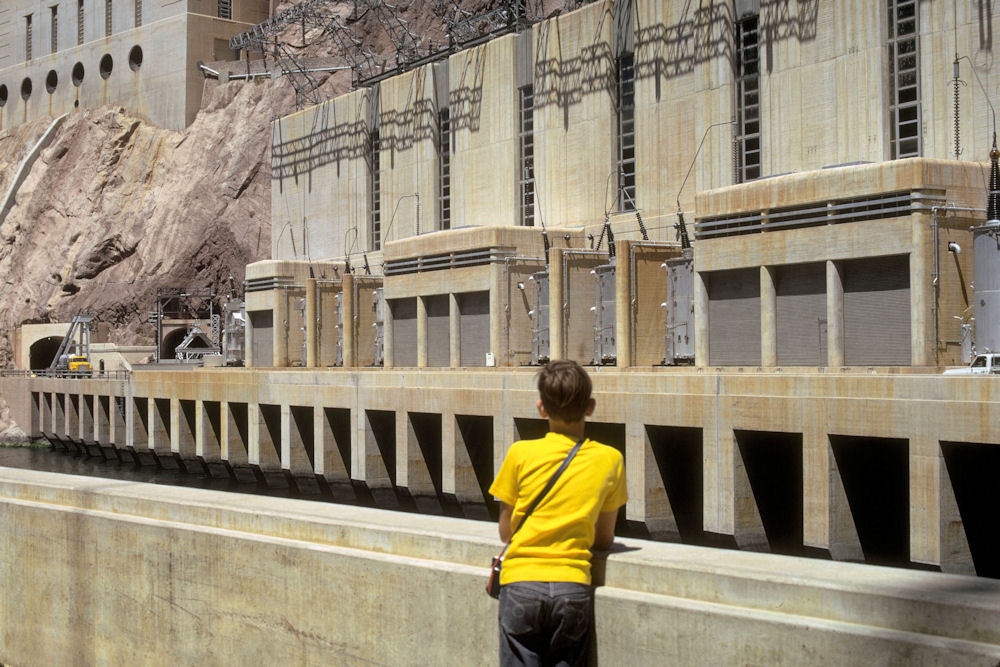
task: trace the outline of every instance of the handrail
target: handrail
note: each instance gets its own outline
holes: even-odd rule
[[[74,371],[58,369],[34,369],[30,370],[14,369],[0,369],[0,377],[41,377],[71,379],[96,379],[129,380],[133,371],[123,369],[117,370]]]

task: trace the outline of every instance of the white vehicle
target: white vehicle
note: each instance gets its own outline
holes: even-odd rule
[[[989,353],[976,355],[969,367],[947,370],[942,374],[949,375],[995,374],[1000,374],[1000,354]]]

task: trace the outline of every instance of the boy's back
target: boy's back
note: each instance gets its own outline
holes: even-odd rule
[[[600,512],[617,510],[625,501],[625,490],[623,458],[617,450],[592,440],[585,440],[572,462],[513,539],[502,572],[501,584],[519,581],[559,581],[590,584],[590,550],[594,542],[595,524]],[[511,524],[519,526],[525,509],[543,488],[576,442],[566,435],[550,432],[544,438],[517,442],[512,445],[489,492],[501,501],[514,507]]]

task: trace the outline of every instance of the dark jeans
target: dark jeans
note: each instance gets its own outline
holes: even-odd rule
[[[539,666],[548,665],[571,666],[585,666],[587,662],[593,622],[593,590],[591,586],[565,582],[516,582],[502,587],[499,601],[500,667],[520,665]]]

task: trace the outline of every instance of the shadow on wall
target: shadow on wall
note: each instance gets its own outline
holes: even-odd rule
[[[731,2],[721,0],[707,4],[686,5],[682,19],[671,25],[660,23],[643,26],[635,18],[635,79],[655,81],[657,101],[661,95],[660,81],[691,73],[697,65],[724,56],[735,69],[734,24]],[[550,54],[550,39],[561,45],[558,20],[541,25],[534,47],[534,103],[537,111],[553,104],[563,109],[568,124],[569,109],[593,94],[607,94],[614,100],[616,63],[612,45],[599,37],[604,27],[598,25],[590,45],[572,55]],[[314,170],[330,165],[369,156],[371,148],[363,102],[350,119],[339,120],[331,103],[313,109],[312,129],[301,136],[285,139],[281,122],[276,123],[272,143],[272,179],[279,182],[311,175]],[[422,97],[428,69],[420,70],[413,79],[413,99],[406,109],[379,111],[380,150],[405,150],[423,140],[437,140],[437,108],[432,96]],[[761,46],[768,51],[767,66],[771,67],[770,51],[775,43],[786,40],[810,41],[816,38],[819,0],[762,0],[760,24]],[[470,53],[459,79],[462,83],[448,93],[451,129],[479,132],[486,70],[486,46]]]

